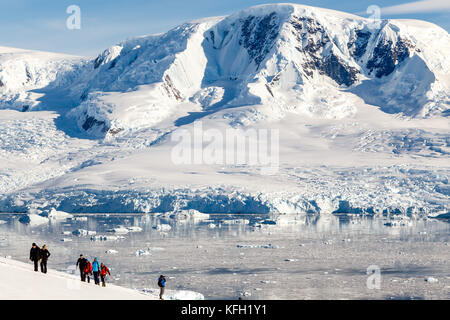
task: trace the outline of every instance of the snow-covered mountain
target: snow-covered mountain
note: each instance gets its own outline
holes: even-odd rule
[[[450,82],[449,69],[450,37],[446,31],[430,23],[413,20],[389,20],[375,21],[336,11],[292,4],[276,4],[253,7],[225,17],[210,18],[186,23],[162,34],[131,39],[111,47],[93,59],[0,48],[0,108],[29,112],[19,114],[9,110],[3,110],[4,130],[0,129],[1,155],[5,160],[0,168],[1,190],[5,193],[4,208],[22,208],[30,205],[32,197],[53,198],[67,210],[88,210],[80,207],[80,198],[97,203],[91,210],[105,210],[105,203],[118,202],[115,210],[148,211],[171,209],[179,206],[210,211],[331,211],[358,208],[431,208],[445,211],[448,206],[448,181],[449,127],[448,123]],[[230,170],[205,166],[196,169],[205,176],[192,178],[187,168],[171,167],[168,158],[172,146],[166,138],[181,127],[191,129],[194,121],[202,119],[205,128],[246,128],[271,127],[280,129],[282,172],[279,177],[279,185],[266,177],[242,178],[242,172],[252,175],[254,169],[234,167]],[[355,180],[346,189],[338,178],[343,166]],[[333,167],[316,178],[318,170],[303,169],[326,164]],[[167,199],[158,188],[169,186],[176,192]],[[172,170],[173,176],[159,175],[157,170]],[[220,188],[209,179],[216,175],[220,176]],[[326,187],[316,179],[332,181],[336,182]],[[219,201],[219,194],[237,193]],[[206,194],[209,200],[199,200],[199,194]],[[39,170],[29,162],[30,157],[38,164]],[[386,175],[395,177],[394,181],[383,180]],[[30,139],[20,133],[27,129]],[[198,187],[198,194],[192,188],[192,182]],[[19,170],[19,159],[25,159]],[[306,170],[301,175],[295,168]],[[287,196],[286,184],[291,188]]]
[[[0,47],[0,109],[10,108],[22,111],[29,111],[36,107],[39,103],[39,99],[45,91],[40,89],[59,88],[71,85],[74,80],[69,77],[62,77],[69,73],[76,78],[76,69],[83,60],[79,57],[67,55],[39,51]]]
[[[56,87],[70,90],[64,94],[70,102],[79,106],[70,113],[77,119],[80,128],[98,136],[135,127],[152,126],[169,117],[180,107],[188,111],[228,108],[245,105],[270,104],[282,114],[290,111],[328,118],[341,118],[353,114],[355,96],[390,113],[401,113],[408,116],[426,116],[448,114],[449,65],[446,53],[450,50],[450,37],[445,30],[425,22],[402,20],[383,20],[379,22],[335,11],[289,4],[255,6],[227,17],[208,19],[186,23],[164,34],[132,39],[111,47],[92,60],[75,60],[61,57],[36,55],[26,56],[24,52],[1,54],[0,84],[2,92],[2,103],[20,110],[27,110],[37,105],[40,100],[32,93],[39,89],[44,93]]]

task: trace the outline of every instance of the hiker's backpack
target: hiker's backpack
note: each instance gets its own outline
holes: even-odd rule
[[[101,269],[101,275],[107,275],[109,273],[109,269],[105,266],[102,268]]]

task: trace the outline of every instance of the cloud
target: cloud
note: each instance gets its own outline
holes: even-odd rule
[[[450,12],[450,0],[421,0],[423,1],[418,1],[397,5],[381,8],[381,14],[400,14],[419,13],[442,12],[446,12],[444,11]]]

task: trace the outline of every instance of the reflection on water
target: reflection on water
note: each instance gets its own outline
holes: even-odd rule
[[[160,273],[166,273],[170,275],[169,281],[179,289],[188,289],[204,293],[207,298],[233,298],[233,291],[240,290],[240,282],[228,285],[230,281],[227,277],[237,276],[233,270],[241,270],[243,274],[247,274],[245,260],[247,252],[243,249],[251,246],[236,248],[236,242],[256,243],[260,248],[274,241],[279,243],[280,250],[269,249],[257,249],[268,255],[275,251],[279,255],[298,250],[298,242],[324,243],[330,239],[342,241],[354,241],[367,238],[416,242],[426,241],[449,242],[450,224],[432,219],[411,220],[407,218],[391,220],[345,215],[338,216],[330,215],[226,215],[220,214],[197,218],[168,215],[96,214],[77,215],[67,220],[48,222],[35,226],[19,222],[21,215],[7,214],[0,214],[0,256],[13,256],[17,260],[27,261],[30,244],[35,241],[40,245],[46,243],[52,253],[49,264],[53,268],[60,270],[72,270],[77,258],[80,253],[92,258],[97,256],[111,267],[113,276],[111,281],[123,286],[142,289],[155,286],[155,280]],[[210,270],[228,270],[223,277],[214,279],[222,289],[202,283],[198,278],[218,275]],[[280,271],[280,266],[270,266],[270,261],[263,257],[260,263],[266,263],[265,268],[254,268],[252,272],[257,274],[259,270],[267,276]],[[292,260],[280,258],[281,263]],[[119,233],[111,231],[119,227]],[[253,260],[248,260],[250,266]]]
[[[132,214],[90,214],[76,215],[72,218],[61,220],[49,220],[37,225],[19,222],[21,214],[0,214],[0,231],[8,231],[23,235],[39,234],[57,240],[68,239],[76,235],[75,230],[84,230],[89,231],[88,236],[95,235],[113,235],[115,229],[122,227],[124,233],[119,230],[115,234],[127,234],[130,240],[137,241],[143,240],[150,241],[154,239],[169,238],[189,239],[194,238],[207,239],[217,237],[222,238],[249,235],[256,232],[265,232],[290,234],[294,233],[307,234],[332,234],[345,232],[360,233],[367,232],[373,234],[416,234],[421,232],[448,231],[450,225],[444,221],[438,221],[434,219],[411,219],[407,217],[399,217],[390,219],[365,217],[353,215],[337,215],[272,214],[262,215],[228,214],[212,214],[205,218],[200,219],[170,215]],[[163,229],[165,225],[171,226],[167,230]],[[157,226],[163,226],[162,230]]]

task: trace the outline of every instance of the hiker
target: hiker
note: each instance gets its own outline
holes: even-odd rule
[[[34,262],[34,271],[38,272],[38,263],[40,259],[40,249],[36,244],[35,242],[34,244],[33,242],[32,247],[30,250],[30,260]]]
[[[101,263],[101,269],[100,274],[103,288],[104,287],[106,287],[105,278],[106,280],[107,273],[110,277],[111,275],[109,270],[104,263]]]
[[[85,265],[84,274],[86,278],[87,276],[87,282],[90,283],[90,277],[92,274],[92,266],[89,260],[88,259],[84,259],[86,260]]]
[[[82,254],[80,254],[80,258],[77,260],[76,267],[79,267],[81,280],[83,282],[87,281],[86,280],[86,276],[85,272],[86,262],[87,261]]]
[[[51,254],[50,253],[47,249],[46,244],[44,244],[40,250],[40,258],[41,258],[40,262],[41,272],[43,273],[47,273],[47,263],[48,259]]]
[[[99,277],[101,269],[97,257],[96,258],[95,256],[94,261],[92,264],[92,269],[94,277],[94,280],[96,285],[100,285],[100,282]]]
[[[158,285],[160,288],[160,300],[164,300],[163,297],[163,296],[165,289],[166,283],[166,279],[164,275],[160,275],[159,279],[158,280]]]

